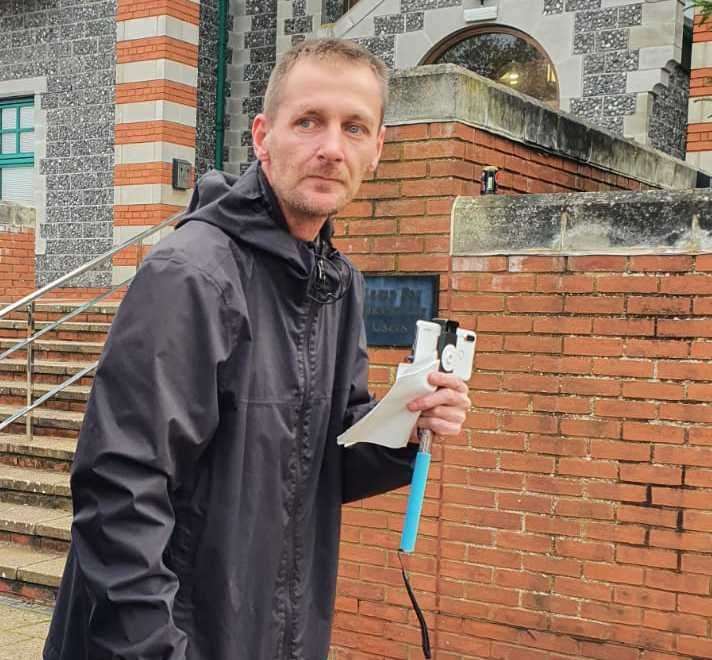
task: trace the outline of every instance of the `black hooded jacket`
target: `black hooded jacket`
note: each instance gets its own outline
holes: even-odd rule
[[[367,358],[362,320],[363,282],[357,271],[343,298],[328,305],[311,299],[316,259],[313,246],[292,237],[259,165],[253,165],[240,179],[214,171],[201,178],[180,228],[153,248],[130,287],[114,321],[97,372],[79,440],[71,479],[75,514],[69,555],[44,653],[44,660],[326,660],[334,605],[341,504],[403,486],[410,480],[414,447],[393,451],[371,444],[342,449],[335,437],[371,409],[373,403],[367,391]],[[328,223],[321,235],[329,249]]]

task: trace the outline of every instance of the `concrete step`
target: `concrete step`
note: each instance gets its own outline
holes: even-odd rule
[[[41,549],[64,552],[71,538],[72,513],[64,510],[4,502],[0,502],[0,539],[4,542],[20,542],[25,545],[31,545]]]
[[[33,382],[59,384],[82,369],[91,365],[94,361],[80,360],[65,361],[53,360],[35,360],[33,367]],[[24,382],[26,378],[26,360],[10,358],[0,361],[0,380],[19,380]],[[75,385],[90,385],[93,379],[91,374],[79,380]]]
[[[91,389],[89,386],[71,385],[54,395],[53,399],[79,402],[85,403],[88,399]],[[0,379],[0,397],[15,397],[20,398],[24,402],[27,390],[26,380],[6,380]],[[53,389],[56,385],[47,383],[32,383],[33,396],[35,400]]]
[[[38,339],[33,346],[33,355],[39,360],[60,360],[64,361],[85,360],[97,360],[103,351],[104,342],[50,340]],[[13,347],[18,341],[14,339],[0,339],[0,351]],[[22,349],[11,355],[16,359],[23,359],[26,351]]]
[[[107,322],[79,322],[69,321],[63,323],[43,336],[47,339],[74,341],[96,341],[101,342],[105,341],[111,324]],[[26,335],[27,320],[13,319],[0,319],[0,337],[7,338],[24,339]],[[37,321],[35,325],[35,331],[39,331],[52,324],[48,321]]]
[[[66,561],[66,552],[48,551],[29,546],[12,543],[0,543],[0,581],[3,591],[16,594],[37,601],[52,603],[59,585]]]
[[[45,470],[69,472],[73,460],[77,442],[76,438],[54,437],[46,435],[34,436],[30,440],[24,435],[0,434],[0,464],[14,465],[20,467]]]
[[[60,429],[68,431],[79,431],[83,420],[83,413],[74,411],[56,410],[43,407],[40,407],[35,409],[30,413],[33,419],[33,423],[35,427],[47,429]],[[22,409],[23,406],[0,404],[0,420],[3,420]],[[24,418],[20,418],[15,424],[24,427]],[[12,432],[12,428],[8,428],[6,432]]]
[[[55,320],[75,310],[87,301],[80,300],[74,301],[69,300],[48,302],[35,302],[35,318],[40,321]],[[102,301],[77,315],[71,321],[111,321],[119,305],[119,301]],[[26,308],[23,308],[4,318],[24,320],[27,318]],[[0,311],[4,307],[5,303],[0,303]]]
[[[41,470],[0,464],[0,501],[70,511],[71,505],[70,477],[68,473],[54,470]]]

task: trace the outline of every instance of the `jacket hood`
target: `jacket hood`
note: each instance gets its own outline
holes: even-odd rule
[[[218,227],[236,241],[283,259],[299,278],[306,279],[310,277],[315,265],[315,244],[295,238],[290,232],[276,197],[258,161],[255,161],[241,177],[217,170],[211,170],[199,179],[186,212],[178,224],[177,229],[191,221],[201,221]],[[330,241],[333,231],[331,221],[327,220],[320,233],[321,242],[328,254],[334,251]]]

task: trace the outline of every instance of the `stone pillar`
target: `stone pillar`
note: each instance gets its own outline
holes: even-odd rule
[[[118,0],[117,12],[116,102],[114,244],[119,243],[183,209],[189,200],[191,191],[174,190],[172,186],[172,161],[177,158],[195,164],[196,150],[196,120],[200,0],[166,0],[149,4],[140,0]],[[137,256],[123,251],[113,262],[113,281],[118,282],[132,274]]]

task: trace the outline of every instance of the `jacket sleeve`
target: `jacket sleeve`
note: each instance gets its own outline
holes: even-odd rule
[[[219,419],[218,378],[230,351],[230,331],[220,289],[209,275],[171,255],[148,259],[132,283],[118,311],[98,367],[79,442],[71,479],[74,501],[73,548],[93,606],[89,623],[88,656],[94,660],[186,660],[186,636],[173,620],[173,604],[179,586],[177,578],[163,560],[175,523],[172,496],[215,432]]]
[[[417,452],[417,445],[410,444],[403,448],[395,450],[371,443],[359,443],[343,449],[343,502],[346,503],[383,493],[409,484],[412,476],[413,462]],[[344,428],[349,428],[374,407],[375,403],[367,389],[368,365],[365,330],[362,323],[354,370]]]

